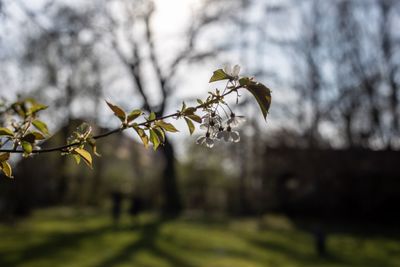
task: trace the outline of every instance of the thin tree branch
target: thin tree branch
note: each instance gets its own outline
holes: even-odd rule
[[[59,151],[62,152],[66,152],[70,148],[82,145],[82,142],[78,142],[45,149],[36,149],[32,150],[31,154],[37,154],[53,152]],[[200,104],[194,107],[195,111],[202,108],[206,107],[212,104],[216,103],[222,98],[236,91],[242,87],[238,86],[231,89],[225,93],[218,98],[215,97],[208,101],[202,104]],[[131,124],[124,127],[120,127],[98,135],[92,137],[96,140],[107,137],[107,136],[121,132],[127,129],[132,128],[134,124]],[[179,117],[183,114],[179,111],[174,113],[156,118],[152,120],[144,121],[146,122],[137,123],[136,126],[143,126],[147,125],[156,121],[162,120],[174,117]],[[0,152],[6,153],[19,154],[25,153],[20,149],[0,149]]]

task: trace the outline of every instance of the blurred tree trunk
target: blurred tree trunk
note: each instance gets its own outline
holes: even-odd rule
[[[164,197],[162,209],[163,215],[168,216],[177,216],[181,212],[183,207],[180,194],[178,188],[176,170],[175,155],[174,148],[168,139],[166,139],[164,145],[160,150],[165,160],[165,166],[162,173],[162,189]]]

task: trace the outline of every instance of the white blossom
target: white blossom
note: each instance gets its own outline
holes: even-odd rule
[[[230,76],[236,79],[238,79],[240,71],[240,67],[239,65],[235,65],[232,69],[230,64],[226,64],[224,68],[224,72]]]
[[[214,145],[214,141],[211,137],[210,139],[210,134],[208,133],[207,132],[206,136],[202,136],[197,139],[196,142],[197,144],[201,145],[205,145],[207,147],[212,148]]]
[[[240,137],[239,132],[235,131],[232,131],[231,127],[229,126],[225,129],[221,127],[216,135],[216,138],[220,140],[222,139],[226,142],[233,142],[235,143],[240,141]]]
[[[245,122],[246,120],[244,116],[240,116],[236,115],[233,113],[231,113],[231,115],[230,119],[228,119],[226,123],[230,126],[233,127],[237,127],[241,124]]]

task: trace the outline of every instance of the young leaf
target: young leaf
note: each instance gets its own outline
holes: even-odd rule
[[[198,123],[202,123],[202,121],[201,117],[197,116],[199,115],[193,114],[192,115],[188,115],[187,117],[194,121]]]
[[[214,70],[212,77],[210,79],[209,83],[222,80],[230,79],[231,77],[227,74],[225,73],[223,69],[219,69],[215,71]]]
[[[194,113],[196,110],[197,109],[193,107],[190,107],[186,108],[183,112],[184,115],[190,115],[194,114]]]
[[[0,127],[0,136],[14,136],[14,134],[10,129],[2,127]]]
[[[27,115],[35,114],[36,113],[42,110],[44,110],[48,108],[48,106],[42,104],[36,103],[32,105],[27,113]]]
[[[5,175],[10,178],[15,178],[12,175],[12,169],[10,165],[7,161],[2,161],[1,163],[0,161],[1,168]]]
[[[1,153],[0,156],[0,162],[2,162],[8,160],[10,156],[10,153]]]
[[[92,131],[92,128],[88,123],[84,122],[77,127],[76,132],[78,135],[78,137],[85,139],[89,137]]]
[[[160,141],[156,133],[153,129],[149,129],[150,135],[150,140],[153,145],[153,149],[156,150],[160,144]]]
[[[127,121],[128,123],[133,121],[140,116],[143,112],[141,110],[135,109],[137,110],[134,110],[128,114],[127,119]]]
[[[136,125],[133,126],[133,127],[135,131],[136,131],[143,143],[146,149],[147,148],[148,148],[149,139],[144,130],[138,126]]]
[[[71,154],[74,159],[77,165],[78,164],[79,166],[81,159],[81,157],[77,154]]]
[[[73,150],[74,155],[75,154],[78,154],[91,169],[92,167],[92,158],[91,154],[87,151],[81,148],[77,148]]]
[[[195,127],[193,123],[190,119],[186,118],[184,118],[188,127],[190,134],[191,136],[195,130]]]
[[[271,103],[272,99],[271,94],[271,90],[264,85],[260,83],[252,81],[248,81],[248,82],[244,87],[252,93],[259,105],[263,115],[265,119],[266,119]]]
[[[34,120],[32,123],[35,128],[45,135],[48,135],[49,133],[47,125],[42,121],[38,120]]]
[[[149,121],[152,121],[156,119],[156,114],[153,112],[151,112],[148,118]]]
[[[34,135],[35,139],[38,140],[42,140],[46,139],[44,135],[42,133],[38,132],[33,132],[30,134]]]
[[[159,120],[155,122],[156,125],[162,128],[167,131],[172,132],[180,132],[170,123],[168,123],[161,120]]]
[[[153,128],[159,139],[161,143],[161,144],[165,142],[165,133],[163,129],[164,128],[159,127],[155,127]]]
[[[32,153],[32,144],[30,142],[26,141],[22,141],[21,144],[22,147],[24,151],[24,156],[26,156]]]
[[[116,117],[117,116],[123,123],[125,121],[126,115],[124,111],[118,106],[112,104],[107,101],[106,102],[107,104],[114,113]]]

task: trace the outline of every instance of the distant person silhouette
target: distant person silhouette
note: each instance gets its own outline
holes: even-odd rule
[[[111,196],[112,200],[112,211],[111,209],[113,221],[115,225],[118,225],[120,220],[122,208],[122,193],[117,191],[113,192],[112,192]]]
[[[322,227],[316,227],[314,231],[315,245],[316,250],[318,254],[318,256],[322,257],[326,256],[326,233],[320,228]]]
[[[143,208],[143,202],[141,198],[141,197],[134,195],[131,200],[131,204],[129,210],[129,214],[131,215],[134,226],[139,223],[138,220],[138,215],[142,212]]]

